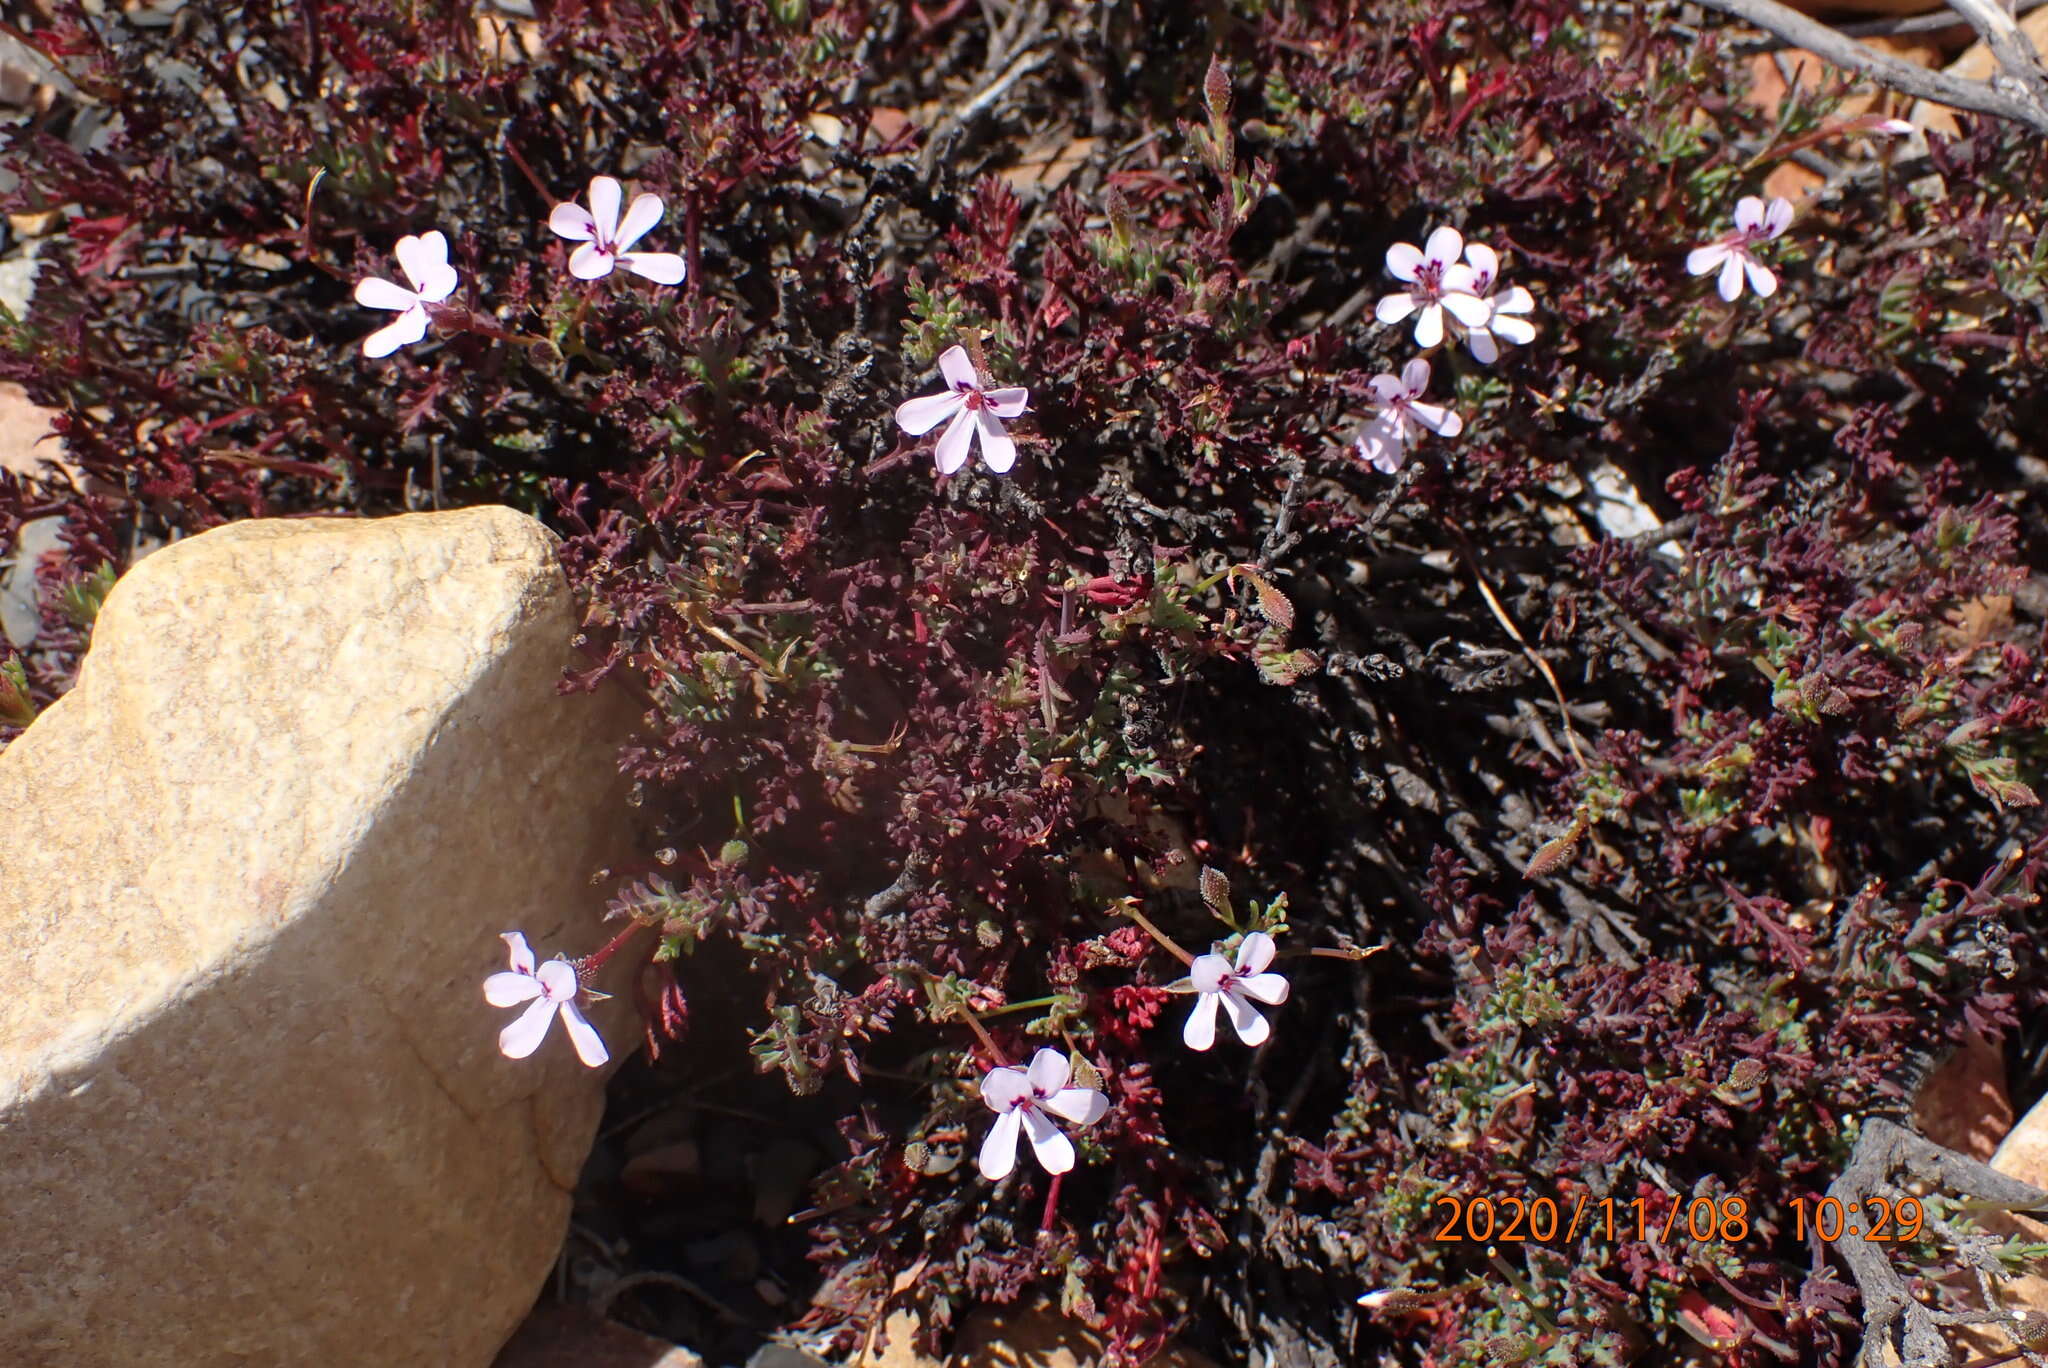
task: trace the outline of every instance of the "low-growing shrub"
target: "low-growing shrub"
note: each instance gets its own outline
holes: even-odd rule
[[[0,481],[0,529],[61,513],[65,544],[42,565],[47,631],[15,663],[14,723],[67,687],[106,581],[143,545],[230,519],[510,502],[550,521],[587,612],[573,689],[631,689],[646,717],[622,764],[654,840],[612,906],[649,927],[653,1068],[620,1086],[716,1099],[739,1050],[838,1121],[843,1148],[802,1215],[819,1278],[803,1323],[854,1345],[889,1308],[911,1307],[936,1339],[977,1304],[1049,1298],[1133,1363],[1177,1333],[1240,1361],[1311,1363],[1847,1362],[1856,1339],[1855,1286],[1791,1225],[1843,1165],[1865,1115],[1906,1113],[1920,1077],[1968,1033],[2007,1041],[2034,1092],[2044,969],[2031,941],[2044,697],[2038,557],[2044,258],[2031,217],[2048,177],[2020,134],[1983,121],[1918,153],[1832,119],[1836,93],[1752,104],[1739,55],[1682,9],[1444,0],[1169,3],[540,3],[535,20],[396,0],[184,5],[159,28],[73,8],[26,31],[78,90],[6,137],[13,211],[63,210],[40,252],[34,309],[0,333],[0,373],[59,411],[69,473]],[[1377,322],[1390,247],[1449,223],[1498,251],[1536,333],[1488,366],[1451,338],[1426,381],[1463,430],[1353,447],[1417,348],[1417,321]],[[1052,1047],[1109,1100],[1068,1173],[981,1177],[984,1072]],[[982,382],[1030,389],[1014,471],[939,478],[892,416],[955,344],[979,355]],[[1264,927],[1292,988],[1261,1047],[1183,1045],[1188,955]],[[666,201],[645,248],[684,257],[684,282],[574,278],[548,217],[608,174]],[[1684,267],[1773,168],[1818,145],[1832,171],[1784,235],[1756,247],[1778,289],[1728,302]],[[366,360],[359,339],[390,320],[351,301],[402,236],[444,230],[459,277],[420,344]],[[1528,1243],[1436,1238],[1476,1198],[1610,1214]],[[1652,1240],[1700,1198],[1741,1226]]]

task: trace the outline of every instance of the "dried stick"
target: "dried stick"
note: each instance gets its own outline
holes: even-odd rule
[[[1852,1226],[1849,1237],[1827,1246],[1844,1260],[1863,1298],[1865,1342],[1860,1362],[1867,1365],[1888,1361],[1902,1368],[1952,1368],[1956,1360],[1943,1328],[1965,1324],[1998,1324],[2024,1345],[2032,1328],[2026,1315],[1991,1306],[1981,1313],[1937,1311],[1915,1299],[1905,1277],[1893,1266],[1884,1244],[1856,1237]],[[1860,1211],[1870,1194],[1888,1191],[1890,1174],[1900,1171],[1942,1193],[1980,1199],[2010,1210],[2039,1210],[2048,1203],[2048,1194],[1974,1159],[1938,1145],[1886,1119],[1868,1117],[1849,1162],[1826,1192],[1848,1212]],[[2023,1348],[2022,1354],[2032,1363],[2038,1358]],[[1971,1250],[1958,1249],[1967,1264]]]
[[[1940,32],[1965,27],[1967,22],[1954,12],[1943,12],[1889,17],[1836,25],[1837,32],[1856,39]],[[1772,37],[1739,44],[1741,52],[1770,52],[1794,45],[1783,39]],[[2016,18],[2048,4],[2048,0],[2017,0],[2012,11]]]
[[[2048,103],[2033,97],[2031,85],[2023,78],[2009,75],[1998,84],[1963,80],[1878,52],[1773,0],[1698,0],[1706,8],[1728,14],[1811,51],[1843,69],[1880,81],[1912,96],[1965,111],[1988,115],[2021,124],[2037,133],[2048,133]],[[1959,11],[1966,4],[1994,8],[1993,0],[1960,0]]]
[[[2018,27],[2014,16],[2000,0],[1948,0],[1948,7],[1965,18],[1989,46],[2003,73],[1989,82],[1995,88],[2001,88],[2038,109],[2048,109],[2048,84],[2031,43]]]

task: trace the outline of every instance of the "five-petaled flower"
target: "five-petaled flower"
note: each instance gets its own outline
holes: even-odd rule
[[[935,448],[938,472],[950,476],[964,467],[971,443],[978,440],[983,462],[994,473],[1008,472],[1016,460],[1016,446],[1000,420],[1017,418],[1024,412],[1029,398],[1029,389],[1018,387],[983,389],[974,365],[964,347],[955,345],[941,354],[937,361],[948,387],[943,393],[911,399],[898,406],[895,420],[904,431],[915,437],[950,419]]]
[[[422,339],[428,330],[429,318],[425,305],[444,301],[455,291],[459,277],[449,262],[446,236],[436,229],[421,235],[400,237],[393,253],[413,288],[409,290],[379,277],[367,277],[356,284],[355,299],[361,306],[400,312],[398,318],[362,341],[363,354],[376,359]]]
[[[1288,998],[1289,984],[1283,975],[1267,971],[1275,955],[1274,941],[1264,932],[1252,932],[1240,944],[1234,963],[1218,953],[1203,954],[1191,961],[1189,978],[1183,982],[1199,995],[1183,1026],[1183,1041],[1191,1050],[1206,1051],[1215,1043],[1215,1022],[1219,1007],[1227,1008],[1237,1036],[1248,1046],[1259,1046],[1270,1036],[1270,1024],[1252,1004],[1252,1000],[1278,1006]]]
[[[1359,456],[1382,473],[1395,473],[1403,463],[1407,448],[1424,429],[1445,437],[1456,437],[1462,430],[1462,419],[1446,407],[1421,401],[1430,381],[1431,368],[1424,359],[1409,360],[1400,377],[1385,373],[1373,377],[1368,384],[1374,398],[1383,406],[1355,440]]]
[[[1719,270],[1717,289],[1723,299],[1732,302],[1741,296],[1746,273],[1749,286],[1759,297],[1769,297],[1777,289],[1777,278],[1751,253],[1754,246],[1782,235],[1793,221],[1793,205],[1785,198],[1773,198],[1768,205],[1758,196],[1746,196],[1739,200],[1735,212],[1735,228],[1716,242],[1692,250],[1685,263],[1689,273],[1696,276]]]
[[[1471,292],[1489,306],[1490,313],[1486,323],[1468,329],[1467,343],[1472,355],[1482,363],[1491,364],[1499,358],[1499,343],[1526,345],[1534,339],[1537,330],[1524,316],[1534,310],[1534,299],[1527,289],[1519,285],[1497,292],[1500,267],[1499,255],[1485,244],[1471,243],[1465,247],[1465,259],[1472,273]]]
[[[1459,261],[1465,242],[1457,230],[1447,226],[1432,231],[1423,249],[1405,241],[1390,246],[1386,254],[1386,269],[1410,288],[1380,298],[1374,312],[1380,323],[1395,323],[1416,314],[1413,336],[1416,344],[1427,349],[1443,341],[1445,311],[1467,329],[1485,328],[1493,314],[1493,305],[1476,293],[1473,268]]]
[[[589,281],[609,275],[617,265],[659,284],[674,285],[684,281],[687,263],[677,254],[630,250],[632,246],[658,223],[664,212],[663,200],[649,192],[636,196],[621,218],[623,191],[619,181],[609,176],[594,176],[588,189],[589,210],[570,200],[556,205],[547,222],[556,235],[581,244],[569,255],[568,270],[575,277]]]
[[[1107,1114],[1108,1098],[1096,1089],[1069,1087],[1070,1067],[1066,1056],[1051,1048],[1039,1048],[1028,1067],[1011,1066],[995,1068],[982,1079],[982,1099],[998,1115],[979,1152],[978,1166],[985,1177],[994,1182],[1008,1175],[1014,1167],[1019,1130],[1027,1132],[1037,1161],[1049,1174],[1062,1174],[1074,1168],[1075,1147],[1047,1113],[1064,1118],[1078,1126],[1090,1126]]]
[[[498,1045],[505,1056],[522,1060],[537,1050],[555,1016],[559,1014],[582,1062],[593,1069],[606,1063],[609,1054],[599,1034],[575,1006],[580,987],[576,966],[560,958],[538,965],[525,938],[519,931],[501,934],[510,951],[510,971],[491,974],[484,982],[485,999],[493,1006],[508,1007],[529,1001],[532,1005],[501,1032]]]

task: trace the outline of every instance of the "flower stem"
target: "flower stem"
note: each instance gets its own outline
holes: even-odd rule
[[[1560,1334],[1558,1328],[1544,1311],[1527,1282],[1503,1259],[1497,1255],[1490,1255],[1488,1260],[1498,1274],[1512,1286],[1538,1323],[1552,1335]]]
[[[1319,957],[1336,959],[1352,962],[1362,961],[1391,947],[1384,943],[1370,947],[1353,947],[1345,948],[1317,947],[1300,950],[1282,952],[1275,958]]]
[[[595,973],[647,924],[635,919],[601,948],[576,962],[579,980]]]
[[[1039,1229],[1042,1234],[1052,1229],[1056,1213],[1057,1203],[1064,1175],[1054,1174],[1049,1186]]]
[[[1135,899],[1127,898],[1122,901],[1122,911],[1150,935],[1158,944],[1186,964],[1192,964],[1194,957],[1153,924],[1138,908]]]
[[[1061,1000],[1056,994],[1012,1003],[978,1014],[984,1020],[1014,1012],[1055,1005]]]

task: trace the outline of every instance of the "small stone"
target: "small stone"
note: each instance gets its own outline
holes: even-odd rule
[[[64,448],[61,439],[55,435],[53,421],[54,413],[31,402],[22,386],[9,382],[0,382],[0,469],[22,476],[34,476],[50,473],[63,465]]]
[[[60,516],[32,520],[22,525],[16,538],[11,561],[0,574],[0,635],[18,650],[25,650],[34,644],[41,631],[40,599],[36,568],[43,555],[57,548],[64,521]]]
[[[57,209],[16,212],[5,215],[11,231],[23,238],[37,238],[49,235],[57,228],[62,218],[62,211]]]

